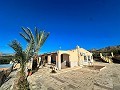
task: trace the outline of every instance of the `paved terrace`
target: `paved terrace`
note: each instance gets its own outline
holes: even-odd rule
[[[96,63],[99,65],[106,66],[105,68],[100,71],[98,70],[94,70],[86,68],[82,68],[78,67],[73,68],[63,69],[62,71],[58,71],[58,72],[54,74],[50,73],[51,71],[52,70],[46,67],[43,68],[38,70],[37,72],[32,75],[33,76],[28,77],[28,80],[30,84],[30,88],[33,90],[120,90],[120,65],[118,64],[112,64]]]

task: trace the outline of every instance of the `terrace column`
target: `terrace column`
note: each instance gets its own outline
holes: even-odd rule
[[[87,55],[86,57],[88,65],[89,64],[88,57]]]
[[[61,54],[58,52],[56,56],[56,65],[59,70],[61,70]]]
[[[48,55],[48,64],[51,64],[51,55]]]
[[[93,65],[94,61],[93,60],[93,56],[91,56],[91,65]]]
[[[71,56],[69,54],[69,62],[70,68],[72,66],[71,63]]]

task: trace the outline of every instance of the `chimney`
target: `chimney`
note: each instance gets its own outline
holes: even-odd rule
[[[77,44],[76,49],[80,48]]]

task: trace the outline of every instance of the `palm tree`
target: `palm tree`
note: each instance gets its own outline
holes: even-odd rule
[[[22,30],[25,32],[19,34],[22,36],[29,44],[31,40],[32,41],[33,47],[33,51],[34,55],[37,54],[37,56],[40,49],[48,37],[49,36],[49,32],[42,31],[38,31],[38,30],[35,26],[35,35],[33,35],[31,30],[29,29],[31,28],[26,27],[28,28],[23,28],[22,26]]]
[[[36,56],[38,59],[38,53],[40,49],[48,37],[49,36],[49,32],[41,31],[39,31],[35,26],[35,32],[34,36],[31,30],[29,29],[31,28],[26,27],[28,28],[24,28],[22,27],[23,32],[19,34],[29,43],[31,43],[33,48],[32,47],[32,52],[34,59],[36,59]],[[34,65],[32,66],[37,66],[35,68],[38,66]],[[35,61],[35,60],[34,60],[34,61]]]
[[[32,42],[29,43],[26,49],[27,50],[23,50],[22,46],[21,45],[17,40],[14,40],[8,45],[13,48],[15,52],[15,57],[20,60],[20,71],[18,73],[19,77],[18,75],[18,79],[17,82],[19,82],[15,84],[17,85],[13,87],[18,87],[18,90],[20,89],[21,90],[28,90],[28,87],[27,78],[25,74],[25,70],[26,64],[29,58],[30,59],[32,55],[32,50],[33,46],[32,48]]]

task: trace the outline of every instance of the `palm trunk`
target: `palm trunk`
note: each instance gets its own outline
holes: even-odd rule
[[[20,71],[18,71],[17,76],[16,82],[13,87],[14,89],[12,90],[29,90],[29,86],[26,75],[25,70],[25,64],[23,64],[21,63]]]

